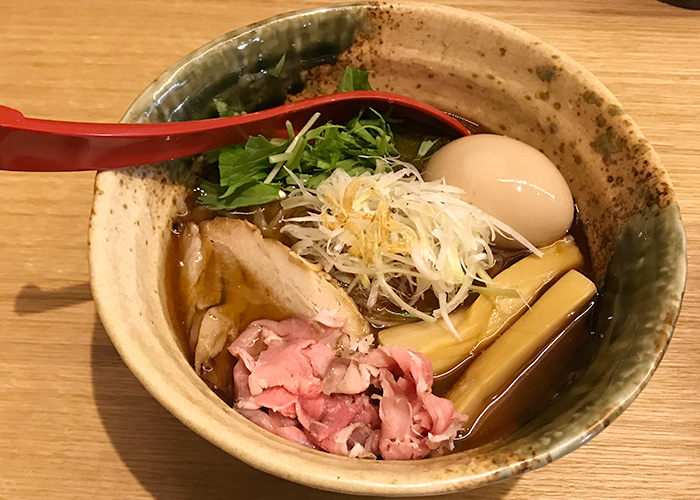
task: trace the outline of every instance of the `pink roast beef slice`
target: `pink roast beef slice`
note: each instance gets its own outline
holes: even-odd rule
[[[380,347],[365,353],[337,353],[334,349],[343,325],[324,317],[323,323],[296,317],[279,322],[265,320],[252,323],[229,347],[230,353],[238,359],[233,372],[236,406],[249,419],[275,434],[303,445],[345,456],[402,460],[421,458],[451,447],[464,417],[455,411],[451,401],[432,395],[432,367],[426,356],[400,346]]]

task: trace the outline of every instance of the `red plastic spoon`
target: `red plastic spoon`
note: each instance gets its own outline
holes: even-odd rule
[[[414,99],[390,93],[373,91],[356,91],[324,96],[240,116],[195,121],[148,124],[110,124],[66,122],[25,118],[18,110],[0,106],[0,169],[18,171],[70,171],[110,169],[155,163],[191,155],[244,141],[248,136],[261,134],[267,137],[288,137],[286,122],[290,121],[296,130],[300,129],[316,111],[321,113],[320,123],[330,121],[341,123],[355,116],[362,107],[369,106],[382,113],[391,110],[393,117],[413,119],[455,137],[469,135],[469,131],[456,119],[433,107]]]

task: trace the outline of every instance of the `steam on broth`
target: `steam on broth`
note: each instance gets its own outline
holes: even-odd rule
[[[408,120],[396,123],[370,111],[343,127],[320,125],[286,141],[261,139],[196,160],[202,181],[187,199],[188,212],[174,221],[168,278],[173,319],[181,333],[183,350],[199,375],[223,399],[255,423],[279,435],[309,447],[359,458],[409,459],[469,448],[508,436],[551,401],[575,373],[581,354],[591,343],[588,324],[596,287],[583,275],[592,275],[586,243],[571,200],[559,200],[557,228],[534,247],[514,228],[462,201],[471,194],[469,178],[458,188],[421,180],[425,172],[445,171],[432,155],[450,141]],[[487,361],[517,349],[503,347],[508,342],[517,347],[520,324],[538,324],[537,314],[559,316],[558,326],[524,348],[520,360]],[[387,429],[382,420],[392,411],[394,420],[408,411],[410,438]],[[581,288],[565,305],[556,285],[569,279],[577,268]],[[515,363],[496,386],[483,391],[484,370]],[[536,187],[553,198],[565,196],[569,189],[543,176]],[[473,217],[469,237],[447,235],[449,226],[462,223],[460,218]],[[337,151],[341,143],[355,148],[366,139],[370,153],[345,156]],[[416,200],[430,200],[440,207],[424,217]],[[244,157],[245,170],[226,170],[221,164]],[[440,227],[444,214],[463,214]],[[472,137],[488,132],[475,124]],[[425,280],[431,272],[442,281]],[[436,240],[437,247],[419,246]],[[418,249],[431,257],[424,262]],[[397,195],[406,199],[391,205]],[[471,151],[478,160],[484,153]],[[469,254],[470,245],[480,252]]]

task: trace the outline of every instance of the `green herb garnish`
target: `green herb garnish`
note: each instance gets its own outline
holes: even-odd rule
[[[262,136],[250,137],[246,143],[222,148],[218,152],[219,183],[201,180],[197,188],[200,203],[215,209],[233,209],[280,200],[286,193],[302,187],[314,189],[336,169],[341,168],[353,176],[375,172],[377,158],[398,155],[388,117],[368,108],[344,125],[328,123],[312,128],[313,120],[296,135],[290,130],[288,140],[268,139]],[[208,152],[204,158],[210,158],[214,155]]]
[[[213,101],[220,118],[223,117],[237,116],[246,113],[237,110],[230,106],[229,104],[222,100],[214,97]]]
[[[366,90],[373,90],[369,82],[369,75],[367,71],[352,68],[348,66],[345,70],[343,77],[339,86],[337,92],[342,92]]]
[[[286,60],[286,53],[282,55],[282,56],[276,65],[270,72],[271,76],[279,77],[281,74],[285,64]]]
[[[431,150],[433,150],[435,145],[439,143],[441,139],[424,139],[419,146],[415,161],[423,162],[427,160],[432,155]]]

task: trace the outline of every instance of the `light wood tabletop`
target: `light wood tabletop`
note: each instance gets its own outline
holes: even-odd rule
[[[86,242],[94,173],[30,174],[0,172],[0,499],[217,499],[222,498],[333,499],[344,497],[289,483],[255,470],[229,456],[190,431],[150,397],[117,356],[96,314],[89,290]],[[683,10],[652,0],[457,0],[444,3],[482,13],[522,28],[563,50],[598,76],[622,102],[660,154],[674,182],[688,236],[689,275],[683,308],[670,348],[649,385],[627,411],[591,443],[548,466],[515,479],[446,498],[459,499],[700,499],[700,492],[700,296],[700,11]],[[16,108],[31,117],[87,121],[117,121],[135,97],[161,72],[185,54],[227,31],[281,12],[322,5],[323,1],[239,0],[67,0],[1,0],[0,5],[0,104]]]

